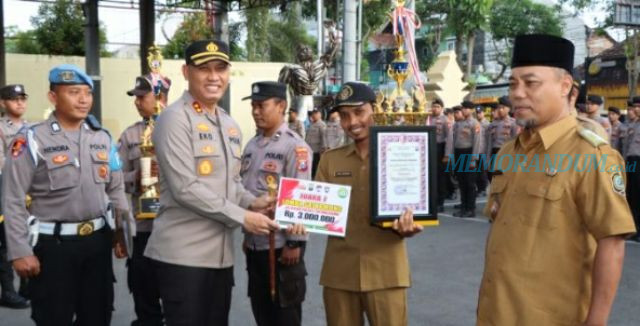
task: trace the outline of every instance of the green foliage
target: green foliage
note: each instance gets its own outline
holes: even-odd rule
[[[174,33],[173,37],[171,39],[163,49],[163,56],[167,58],[174,58],[172,59],[184,58],[184,49],[191,43],[198,40],[214,38],[213,29],[207,24],[207,18],[205,12],[199,12],[197,13],[190,13],[185,15],[183,21]]]
[[[480,29],[484,29],[487,25],[490,12],[493,0],[447,0],[447,22],[449,27],[456,36],[460,36],[464,38],[468,37],[476,31]]]
[[[43,50],[36,40],[35,35],[35,31],[32,30],[28,31],[19,31],[17,26],[8,26],[5,31],[6,32],[5,45],[5,49],[7,53],[17,53],[38,54],[42,54]]]
[[[44,53],[52,55],[70,55],[85,56],[85,49],[84,36],[86,23],[81,5],[71,0],[57,0],[52,3],[44,3],[40,5],[37,16],[31,17],[31,22],[35,27],[33,34],[38,46],[34,46],[27,41],[25,45],[27,50],[42,50],[38,53]],[[99,34],[99,40],[101,55],[106,56],[110,54],[105,50],[106,37],[105,28],[101,24]]]
[[[495,0],[492,10],[492,14],[490,18],[489,27],[494,40],[494,49],[499,52],[496,53],[496,60],[502,67],[501,72],[496,76],[493,77],[494,81],[500,79],[504,73],[511,59],[513,38],[518,35],[535,33],[562,36],[563,28],[563,24],[558,11],[551,7],[541,4],[535,3],[530,0]]]
[[[246,10],[245,12],[247,35],[245,46],[247,53],[247,57],[248,61],[256,62],[269,61],[269,33],[270,35],[269,25],[272,19],[268,8],[264,7]]]

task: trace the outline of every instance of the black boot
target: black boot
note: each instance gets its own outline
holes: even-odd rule
[[[28,300],[24,298],[15,292],[3,292],[0,301],[0,306],[4,306],[9,308],[18,309],[23,309],[31,307]]]

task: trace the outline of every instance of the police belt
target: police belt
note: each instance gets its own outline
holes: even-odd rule
[[[76,223],[54,222],[40,222],[38,230],[40,234],[49,235],[72,236],[86,236],[103,228],[106,224],[105,218],[102,216],[94,219]],[[58,226],[59,230],[55,230]]]

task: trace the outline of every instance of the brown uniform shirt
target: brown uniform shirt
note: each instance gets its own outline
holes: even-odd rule
[[[152,137],[159,166],[160,209],[154,223],[152,233],[145,251],[145,256],[167,263],[194,267],[217,268],[226,268],[233,265],[233,238],[235,229],[243,224],[245,210],[256,198],[243,188],[240,177],[242,137],[239,126],[224,110],[218,107],[215,114],[208,113],[200,104],[195,101],[189,92],[185,91],[181,97],[162,112],[157,121]]]
[[[134,217],[138,209],[138,200],[141,195],[139,185],[141,152],[140,147],[142,134],[146,126],[144,121],[138,121],[124,130],[119,140],[118,147],[118,152],[122,161],[122,168],[125,187],[125,192],[131,195],[131,212]],[[152,232],[153,219],[136,219],[136,232]]]
[[[509,325],[528,326],[579,325],[585,320],[591,299],[592,275],[597,240],[610,236],[634,233],[635,228],[624,192],[624,172],[605,172],[624,163],[620,155],[594,133],[580,127],[574,117],[569,116],[533,134],[525,130],[517,138],[506,143],[498,154],[497,162],[505,155],[503,162],[495,167],[508,170],[493,176],[490,196],[484,212],[490,217],[492,205],[499,203],[486,244],[485,267],[479,295],[477,325]],[[598,162],[606,157],[601,165],[604,172],[596,165],[590,170],[580,171],[563,164],[561,168],[546,168],[543,162],[546,153],[555,162],[557,154],[580,155],[579,170],[592,154]],[[517,154],[527,155],[529,172],[516,172],[508,163],[508,154],[513,158]],[[541,156],[539,168],[535,168],[534,154]]]
[[[31,214],[43,222],[80,222],[96,218],[105,214],[110,200],[117,209],[128,210],[129,206],[126,199],[118,155],[108,133],[102,129],[94,131],[86,122],[78,131],[70,132],[62,130],[53,113],[47,120],[32,126],[15,137],[7,158],[3,173],[2,201],[6,223],[9,261],[34,254],[28,243],[27,219]],[[31,194],[32,200],[29,213],[25,206],[26,193]],[[26,144],[21,146],[17,143]]]
[[[325,152],[321,158],[315,180],[330,183],[348,185],[352,187],[346,232],[345,238],[335,237],[328,238],[324,261],[320,278],[320,284],[327,287],[344,290],[362,292],[400,287],[410,287],[410,273],[408,257],[404,240],[392,231],[383,229],[370,225],[369,170],[369,158],[361,159],[356,150],[355,143],[349,145]]]

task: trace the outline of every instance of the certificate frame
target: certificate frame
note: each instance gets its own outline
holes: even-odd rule
[[[432,126],[373,126],[370,130],[370,173],[371,223],[386,228],[391,227],[394,220],[401,216],[403,208],[409,206],[414,207],[414,220],[419,224],[427,226],[438,225],[437,204],[437,159],[436,128]],[[405,176],[399,176],[394,179],[403,179],[407,181],[392,181],[390,174],[399,172]],[[394,161],[394,156],[396,162],[394,167],[389,164]],[[420,167],[415,166],[416,159]],[[400,202],[406,198],[408,202]],[[414,148],[408,152],[402,152]],[[407,195],[403,196],[404,191]]]

